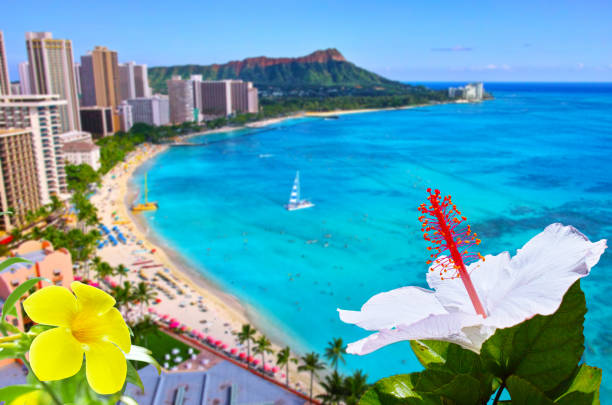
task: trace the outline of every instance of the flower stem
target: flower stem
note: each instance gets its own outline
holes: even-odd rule
[[[60,405],[64,405],[62,401],[58,398],[56,394],[52,389],[46,382],[42,381],[37,378],[41,385],[44,389],[50,396],[55,404]],[[33,373],[33,372],[28,361],[26,360],[25,356],[21,356],[20,359],[21,359],[28,370],[29,373]]]
[[[494,405],[498,404],[499,399],[502,393],[506,386],[505,385],[505,381],[503,381],[501,386],[499,388],[497,392],[492,405]]]
[[[4,337],[0,337],[0,343],[12,342],[13,341],[17,340],[22,336],[18,334],[16,335],[9,335]]]

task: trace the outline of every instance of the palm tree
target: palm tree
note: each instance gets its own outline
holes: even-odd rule
[[[14,243],[21,241],[23,239],[23,235],[20,229],[16,227],[11,230],[10,234]]]
[[[324,363],[320,362],[319,354],[315,353],[316,352],[312,352],[301,357],[302,363],[298,368],[299,371],[306,371],[310,372],[310,402],[312,402],[313,378],[317,371],[325,368]]]
[[[121,284],[123,276],[125,276],[129,273],[129,269],[125,266],[123,264],[119,264],[115,270],[116,274],[120,275],[119,276],[119,284]]]
[[[56,195],[52,195],[51,197],[51,201],[50,208],[52,212],[54,212],[59,211],[62,207],[63,209],[64,204]]]
[[[367,383],[367,375],[362,372],[362,370],[356,370],[353,375],[346,378],[344,382],[344,390],[346,394],[344,401],[346,405],[357,405],[360,399],[365,393],[369,387]]]
[[[243,324],[242,327],[241,331],[237,334],[238,339],[241,344],[247,343],[247,356],[250,357],[250,344],[253,339],[254,341],[254,337],[256,333],[256,330],[249,324]],[[250,368],[250,363],[249,366]]]
[[[92,259],[92,263],[94,267],[96,270],[101,266],[102,260],[100,257],[96,256]],[[86,264],[86,279],[89,280],[89,266],[90,265]]]
[[[98,266],[97,264],[95,271],[96,270],[98,281],[102,281],[105,277],[114,275],[114,270],[112,266],[106,262],[100,262]]]
[[[141,313],[144,314],[144,306],[149,304],[151,300],[153,300],[157,294],[155,290],[151,286],[149,283],[143,282],[139,282],[136,288],[134,293],[135,297],[141,304]]]
[[[291,351],[289,346],[288,346],[281,350],[277,354],[277,359],[276,364],[280,367],[285,366],[286,385],[289,386],[289,363],[292,362],[297,365],[298,361],[296,358],[291,357]]]
[[[112,288],[111,289],[112,294],[116,301],[116,305],[120,310],[126,305],[130,303],[135,300],[134,288],[130,282],[126,281],[122,285],[118,285]],[[128,312],[130,307],[128,305]]]
[[[344,346],[342,338],[335,338],[328,342],[328,346],[325,350],[325,356],[329,361],[331,366],[333,367],[336,372],[340,361],[345,364],[344,356],[346,353],[346,347]]]
[[[345,379],[337,371],[333,371],[333,373],[326,376],[323,382],[321,382],[322,387],[325,389],[325,393],[317,395],[317,398],[321,399],[323,404],[337,404],[344,399],[346,391]]]
[[[262,335],[259,338],[254,341],[255,345],[254,349],[254,353],[259,354],[261,354],[262,358],[262,368],[265,364],[265,353],[272,353],[273,351],[271,348],[271,342],[266,336]]]

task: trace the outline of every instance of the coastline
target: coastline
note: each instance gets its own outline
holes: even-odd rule
[[[163,300],[159,303],[152,306],[157,314],[168,314],[190,328],[196,330],[203,330],[208,335],[221,339],[232,347],[244,349],[237,341],[236,334],[244,324],[261,324],[264,317],[257,314],[255,309],[245,305],[236,297],[225,291],[201,273],[186,259],[151,231],[145,219],[138,214],[131,212],[130,207],[137,197],[137,192],[131,186],[132,177],[142,165],[150,162],[169,149],[169,145],[155,145],[143,144],[127,156],[125,161],[118,164],[103,177],[101,188],[91,197],[91,201],[98,209],[101,222],[110,228],[117,225],[129,239],[128,244],[104,247],[97,252],[101,259],[116,267],[122,263],[131,270],[126,278],[137,283],[143,281],[142,276],[155,280],[157,273],[163,269],[185,293],[171,299],[162,292],[167,289],[150,282],[157,291],[157,297]],[[307,390],[309,382],[308,376],[304,373],[299,373],[295,364],[290,365],[290,387],[299,390]],[[275,334],[269,334],[275,353],[286,346],[289,340]],[[224,127],[206,132],[186,135],[182,138],[201,136],[249,128]],[[160,266],[152,269],[134,265],[144,261],[149,261]],[[205,302],[206,312],[201,313],[194,305],[197,296],[198,303]],[[280,122],[297,116],[271,120],[265,126]],[[265,361],[270,365],[275,365],[275,356],[269,355]],[[279,373],[275,378],[284,383],[284,374]],[[301,355],[296,346],[291,348],[295,355]],[[315,392],[319,392],[319,388],[315,384]],[[117,282],[119,278],[113,277],[113,281]]]

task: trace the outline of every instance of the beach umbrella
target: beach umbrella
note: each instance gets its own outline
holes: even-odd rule
[[[252,356],[248,356],[247,358],[247,362],[251,363],[252,362],[254,361],[254,357]]]
[[[272,368],[272,372],[275,373],[279,372],[280,370],[281,369],[277,366],[275,366]],[[284,375],[283,376],[284,378]]]
[[[216,340],[218,341],[215,341],[215,345],[219,347],[224,343],[220,340]]]
[[[179,321],[175,318],[171,318],[170,321],[172,323],[179,323]]]
[[[237,356],[242,360],[245,360],[247,356],[246,353],[242,352]]]
[[[268,364],[264,364],[264,371],[268,371],[267,372],[271,371],[271,367]]]
[[[149,313],[154,313],[155,311],[155,309],[151,307],[149,307],[148,310]]]
[[[169,316],[168,314],[165,314],[160,317],[164,320],[168,320]]]
[[[221,347],[224,351],[225,350],[228,348],[228,345],[225,343],[222,343]]]
[[[82,277],[80,276],[74,276],[74,280],[77,281],[81,281],[82,279]]]
[[[159,298],[156,298],[155,303],[159,304],[160,303],[163,301]]]
[[[238,349],[236,348],[232,348],[230,351],[230,352],[232,355],[236,355],[238,351]]]
[[[180,324],[180,323],[175,321],[171,321],[169,325],[170,328],[177,328]]]
[[[253,359],[252,364],[257,365],[258,365],[260,361],[258,360],[260,359]]]
[[[183,333],[184,332],[187,331],[188,327],[186,325],[182,325],[180,329]]]

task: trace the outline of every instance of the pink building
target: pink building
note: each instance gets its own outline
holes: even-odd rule
[[[32,263],[18,263],[8,267],[0,272],[0,300],[4,301],[15,288],[28,279],[35,277],[46,277],[50,282],[42,281],[36,284],[36,289],[51,285],[57,285],[69,287],[71,282],[74,281],[71,256],[69,252],[63,248],[54,250],[50,242],[44,241],[26,241],[11,252],[11,257],[20,257],[28,260]],[[23,312],[21,305],[17,305],[17,318],[7,319],[21,330],[28,329],[32,322]],[[27,293],[22,299],[26,299]]]

